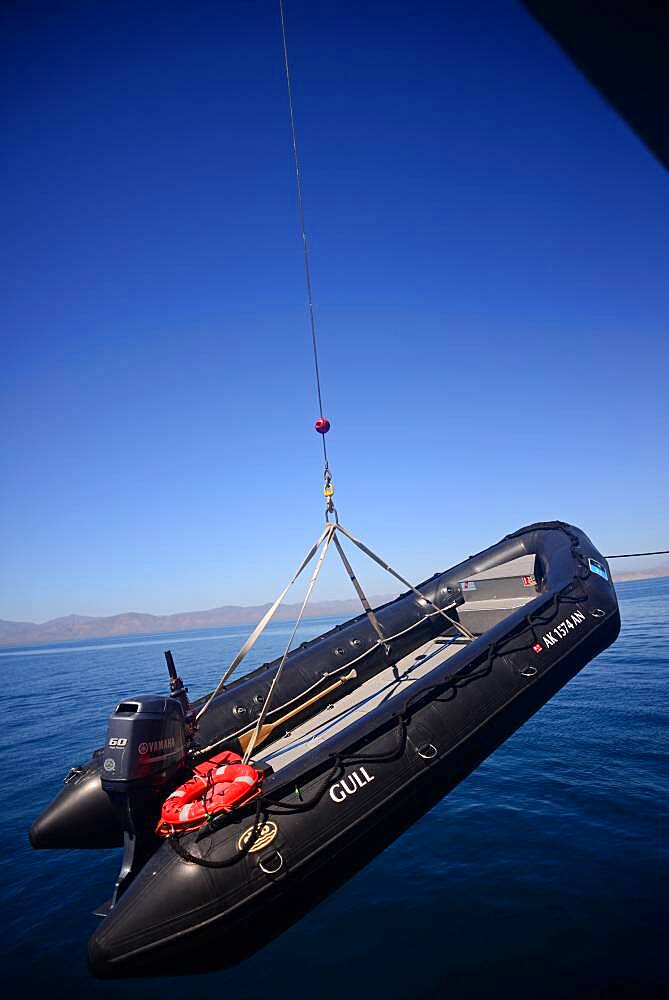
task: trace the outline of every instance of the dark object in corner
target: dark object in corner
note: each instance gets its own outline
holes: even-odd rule
[[[666,2],[645,0],[522,0],[525,6],[594,86],[626,121],[664,167],[669,169],[669,6]]]

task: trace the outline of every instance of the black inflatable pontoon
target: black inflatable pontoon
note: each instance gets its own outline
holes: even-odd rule
[[[291,731],[278,724],[254,758],[265,776],[258,796],[229,814],[217,815],[199,829],[160,839],[153,834],[162,801],[185,779],[194,763],[224,747],[234,749],[254,725],[278,665],[276,661],[229,685],[203,717],[193,743],[184,689],[174,680],[172,695],[129,699],[111,716],[107,745],[90,763],[72,771],[62,792],[30,830],[34,847],[103,846],[125,843],[124,859],[114,899],[88,946],[92,970],[101,977],[179,974],[232,964],[262,946],[373,857],[468,774],[588,662],[617,638],[621,622],[608,565],[581,530],[557,521],[526,527],[421,586],[427,603],[411,592],[377,610],[377,620],[388,641],[384,645],[364,615],[301,647],[289,656],[266,718],[282,720],[289,713]],[[147,746],[157,762],[147,769]]]

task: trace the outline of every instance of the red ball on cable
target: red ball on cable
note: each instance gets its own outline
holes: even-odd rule
[[[323,435],[327,433],[330,429],[330,421],[323,417],[319,417],[315,422],[314,427],[317,432]]]

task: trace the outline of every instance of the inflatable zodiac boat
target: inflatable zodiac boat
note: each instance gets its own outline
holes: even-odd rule
[[[280,661],[269,663],[223,688],[195,726],[199,702],[191,703],[168,655],[171,693],[125,699],[110,717],[106,745],[68,775],[63,789],[29,831],[35,848],[125,846],[114,897],[98,911],[103,918],[88,944],[91,969],[101,977],[180,974],[232,965],[273,938],[373,857],[463,779],[587,663],[616,639],[621,622],[607,562],[580,530],[558,521],[529,526],[419,586],[380,608],[345,623],[290,653],[262,719],[258,720]],[[262,721],[251,760],[241,761],[257,722]]]

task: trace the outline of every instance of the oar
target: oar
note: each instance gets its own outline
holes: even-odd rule
[[[357,677],[357,671],[353,668],[349,673],[343,676],[337,681],[307,701],[298,706],[276,721],[263,725],[260,729],[255,744],[256,746],[265,741],[275,728],[280,726],[347,682]],[[252,739],[254,730],[239,737],[239,742],[244,753]]]

